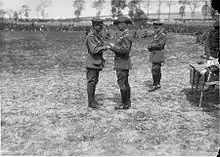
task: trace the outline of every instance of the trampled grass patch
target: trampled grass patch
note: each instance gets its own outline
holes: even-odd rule
[[[205,95],[202,108],[198,108],[198,99],[193,102],[190,90],[188,64],[198,61],[199,55],[204,53],[203,47],[194,44],[195,38],[191,36],[186,36],[175,34],[169,34],[166,49],[166,61],[162,69],[162,88],[154,93],[149,93],[148,89],[151,83],[151,77],[150,64],[148,60],[149,54],[144,48],[150,39],[139,39],[133,42],[131,57],[133,68],[130,72],[129,82],[130,81],[132,96],[132,107],[125,111],[114,111],[114,105],[120,101],[120,96],[113,67],[113,53],[109,51],[105,52],[106,68],[101,72],[97,90],[97,100],[104,104],[99,111],[87,108],[86,80],[84,63],[87,53],[83,43],[81,32],[42,34],[35,32],[13,32],[4,34],[4,43],[1,47],[0,66],[1,72],[0,76],[1,114],[1,155],[125,155],[216,155],[219,145],[219,90],[212,94]],[[23,38],[19,39],[22,34]]]

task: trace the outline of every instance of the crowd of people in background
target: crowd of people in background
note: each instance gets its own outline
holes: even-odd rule
[[[91,29],[91,26],[84,25],[80,26],[76,26],[75,24],[61,24],[63,23],[57,24],[47,24],[37,23],[31,22],[33,23],[25,23],[27,24],[21,23],[0,23],[0,30],[3,31],[9,32],[10,31],[33,31],[35,32],[42,31],[69,32],[74,31],[85,31],[86,36]],[[204,40],[204,34],[210,30],[210,26],[206,25],[198,24],[194,25],[190,25],[183,23],[174,23],[170,24],[166,23],[165,22],[164,27],[167,31],[167,32],[180,33],[193,35],[197,37],[196,41],[202,43]],[[145,29],[145,30],[149,29],[152,25],[151,23],[150,25],[147,21],[142,24],[138,24],[132,28],[134,30],[134,38],[142,37],[145,38],[146,34],[141,35],[143,36],[138,36],[137,33],[140,30]],[[113,25],[111,24],[109,25],[105,25],[105,32],[107,32],[106,30],[114,29]],[[110,35],[106,33],[104,33],[108,36]]]

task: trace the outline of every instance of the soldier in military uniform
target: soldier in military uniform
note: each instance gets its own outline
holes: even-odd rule
[[[205,41],[205,45],[204,46],[205,50],[205,54],[207,58],[207,62],[208,62],[213,65],[206,68],[206,70],[202,73],[206,73],[207,76],[210,76],[207,80],[208,82],[210,81],[214,81],[216,78],[219,79],[219,76],[215,78],[211,76],[219,75],[218,72],[219,74],[219,50],[220,52],[219,45],[219,22],[218,20],[213,23],[214,30],[213,28],[210,32],[209,32]],[[211,92],[215,91],[215,85],[210,85],[209,87],[204,90],[205,91],[211,91]]]
[[[162,23],[154,23],[155,33],[154,37],[150,45],[148,45],[147,49],[151,52],[150,56],[150,60],[152,63],[152,67],[151,72],[152,70],[153,85],[151,89],[149,89],[149,92],[155,91],[156,90],[160,88],[161,88],[160,82],[161,78],[161,67],[164,62],[164,50],[167,38],[166,35],[165,29],[163,28],[162,27]]]
[[[114,70],[116,70],[117,82],[119,86],[120,90],[122,103],[115,106],[115,109],[129,109],[130,105],[131,107],[130,93],[131,95],[130,87],[128,79],[129,75],[129,71],[131,68],[130,50],[132,45],[131,36],[129,33],[128,26],[130,24],[132,24],[132,21],[128,18],[124,16],[120,16],[117,20],[114,21],[114,25],[118,28],[118,30],[122,32],[122,34],[120,35],[115,43],[111,43],[109,44],[110,48],[111,51],[115,53],[114,64]]]
[[[95,99],[95,94],[96,86],[99,80],[99,74],[102,69],[103,69],[105,61],[103,57],[103,52],[110,48],[109,46],[105,46],[103,40],[102,35],[101,37],[101,32],[103,28],[103,20],[102,20],[98,18],[93,18],[92,21],[93,28],[91,32],[87,35],[86,40],[86,46],[88,50],[88,55],[86,61],[86,65],[87,73],[86,71],[87,84],[88,104],[89,107],[97,109],[101,104],[98,103]]]
[[[219,21],[217,21],[213,23],[213,25],[214,29],[213,29],[209,32],[205,41],[205,53],[207,57],[208,60],[212,60],[218,58],[219,52]]]

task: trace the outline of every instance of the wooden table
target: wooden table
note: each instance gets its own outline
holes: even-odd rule
[[[202,103],[202,101],[204,93],[204,86],[207,85],[218,84],[219,81],[209,82],[205,82],[206,80],[205,75],[201,73],[207,66],[208,68],[208,64],[190,64],[190,82],[192,86],[191,87],[193,96],[193,100],[197,99],[196,98],[196,95],[198,88],[199,85],[201,85],[201,90],[199,103],[199,107],[201,107]],[[195,92],[193,89],[195,88],[193,88],[195,85],[196,87]]]

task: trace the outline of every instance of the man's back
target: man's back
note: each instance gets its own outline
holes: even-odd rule
[[[215,58],[219,57],[218,56],[219,50],[219,30],[213,29],[215,30],[212,30],[209,32],[205,42],[205,52],[208,57],[211,56]]]

